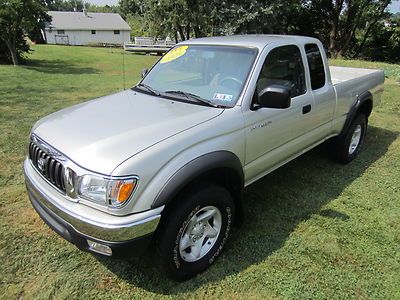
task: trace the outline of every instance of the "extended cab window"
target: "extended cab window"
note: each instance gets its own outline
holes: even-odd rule
[[[305,47],[309,68],[310,69],[311,85],[313,90],[319,89],[325,85],[325,70],[321,53],[317,45],[315,44],[307,44]]]
[[[281,85],[289,88],[292,97],[293,97],[306,93],[305,76],[304,68],[300,51],[298,47],[293,45],[274,48],[268,55],[264,63],[257,82],[257,94],[270,85]]]

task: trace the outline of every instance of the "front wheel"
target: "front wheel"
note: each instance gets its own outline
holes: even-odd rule
[[[344,135],[337,137],[333,140],[333,145],[332,149],[333,153],[335,159],[340,162],[346,164],[353,160],[357,155],[360,151],[363,143],[367,127],[367,117],[363,114],[358,114],[355,118]]]
[[[167,212],[163,217],[160,229],[156,255],[158,256],[160,266],[165,273],[175,280],[182,281],[188,279],[205,270],[211,265],[221,252],[228,238],[233,223],[234,215],[234,204],[230,193],[225,189],[219,186],[210,184],[204,184],[188,191],[170,207],[167,208]]]

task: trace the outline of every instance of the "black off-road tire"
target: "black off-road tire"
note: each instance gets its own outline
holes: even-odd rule
[[[234,222],[235,212],[234,202],[230,193],[224,188],[214,184],[206,183],[202,183],[188,190],[179,196],[173,204],[167,207],[160,223],[156,238],[156,248],[155,255],[162,272],[165,272],[172,280],[183,281],[193,277],[207,269],[215,260],[221,252],[228,238]],[[179,242],[189,222],[194,215],[201,213],[202,209],[211,206],[216,207],[220,212],[222,219],[220,230],[214,244],[204,256],[196,261],[192,262],[185,261],[181,256],[179,249]]]
[[[358,114],[354,119],[348,129],[345,133],[333,139],[331,144],[332,154],[334,159],[339,162],[343,164],[347,164],[353,160],[357,156],[361,149],[363,144],[367,128],[367,117],[363,114]],[[361,134],[360,139],[357,146],[353,152],[349,151],[352,140],[353,135],[356,129],[357,128],[361,128]]]

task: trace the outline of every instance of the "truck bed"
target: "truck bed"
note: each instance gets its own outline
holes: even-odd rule
[[[383,91],[384,73],[382,70],[368,69],[344,67],[330,67],[332,83],[336,92],[337,98],[337,104],[335,112],[334,119],[341,118],[347,115],[351,107],[356,100],[358,96],[366,92],[372,93],[373,102],[373,106],[379,105]]]
[[[356,68],[346,67],[341,67],[329,66],[330,69],[332,81],[333,84],[336,85],[345,81],[347,81],[366,76],[376,72],[382,72],[381,70],[371,69]]]

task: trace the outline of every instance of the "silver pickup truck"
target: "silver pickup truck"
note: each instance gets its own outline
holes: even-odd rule
[[[109,256],[128,256],[152,249],[162,270],[173,279],[185,280],[205,270],[221,252],[233,226],[242,219],[242,192],[245,187],[328,139],[335,158],[342,163],[349,163],[360,151],[372,109],[380,102],[385,75],[381,70],[329,67],[323,46],[317,39],[297,36],[259,35],[245,35],[196,39],[180,43],[167,53],[148,71],[144,71],[142,80],[131,89],[67,108],[43,118],[34,125],[31,134],[24,169],[28,194],[34,208],[45,222],[55,231],[80,249]]]

